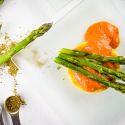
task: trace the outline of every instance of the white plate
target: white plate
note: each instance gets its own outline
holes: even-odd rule
[[[22,52],[15,57],[21,70],[19,71],[22,73],[17,76],[18,84],[19,82],[18,89],[19,93],[24,96],[28,106],[21,108],[20,117],[22,125],[74,125],[125,125],[125,95],[112,89],[109,89],[103,92],[95,94],[88,94],[80,91],[75,87],[71,83],[64,68],[57,70],[57,65],[53,61],[54,57],[58,54],[58,50],[64,47],[72,48],[83,40],[83,35],[88,26],[93,23],[99,21],[105,20],[117,25],[119,27],[120,33],[121,42],[120,46],[117,50],[118,53],[125,56],[124,52],[125,40],[125,32],[124,13],[123,15],[121,8],[119,9],[121,2],[120,0],[118,2],[114,1],[104,0],[83,0],[80,4],[55,25],[53,27],[45,36],[38,39],[33,43],[29,46]],[[0,10],[4,24],[2,30],[10,33],[13,39],[18,40],[21,38],[16,35],[24,35],[32,29],[36,27],[42,23],[53,19],[53,14],[55,14],[52,8],[48,9],[50,4],[46,4],[43,8],[41,7],[45,1],[43,0],[24,0],[15,0],[11,1],[7,0],[3,7]],[[8,95],[12,94],[12,86],[9,82],[5,84],[1,84],[0,90],[1,104]],[[43,67],[40,69],[33,64],[33,60],[31,50],[36,49],[39,51],[41,57],[45,63]],[[7,125],[9,116],[4,115],[5,120]],[[56,8],[57,10],[61,8],[62,4]],[[42,10],[47,7],[46,12]],[[32,61],[27,61],[27,58],[31,60]],[[52,3],[51,0],[49,0],[49,3]]]

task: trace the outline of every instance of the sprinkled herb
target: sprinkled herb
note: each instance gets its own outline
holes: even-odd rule
[[[0,54],[3,54],[4,53],[9,49],[14,46],[15,46],[16,42],[15,42],[12,40],[11,39],[8,33],[4,33],[6,34],[2,37],[4,37],[3,42],[4,43],[0,44]],[[8,71],[9,74],[13,76],[16,76],[18,71],[18,67],[17,66],[12,60],[13,59],[11,59],[6,62],[6,63]]]
[[[18,68],[15,63],[11,60],[6,63],[8,67],[8,73],[13,76],[16,76],[19,69]]]
[[[65,80],[65,78],[61,79],[64,80]]]
[[[57,70],[60,70],[61,68],[61,66],[57,66]]]

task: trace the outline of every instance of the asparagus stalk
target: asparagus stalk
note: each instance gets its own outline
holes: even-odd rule
[[[27,37],[20,42],[15,45],[15,46],[11,48],[6,52],[4,54],[0,55],[0,65],[6,62],[7,61],[12,58],[12,56],[19,52],[21,50],[25,48],[26,46],[37,38],[43,35],[51,28],[52,24],[53,23],[46,23],[48,24],[44,24],[37,29],[32,31]]]
[[[2,5],[4,1],[5,0],[0,0],[0,5]]]
[[[89,78],[99,82],[107,86],[115,89],[123,93],[125,93],[125,84],[116,82],[111,82],[107,80],[104,78],[102,78],[94,74],[89,72],[83,68],[79,66],[76,66],[76,65],[69,62],[65,60],[58,57],[56,57],[54,61],[57,63],[62,65],[73,70],[86,76]]]
[[[107,57],[95,54],[96,53],[83,52],[75,50],[73,50],[64,48],[59,51],[62,53],[69,54],[70,55],[77,56],[81,57],[86,56],[87,58],[94,59],[101,62],[112,62],[120,64],[125,65],[125,58],[123,56],[111,57]]]
[[[82,58],[76,57],[69,55],[61,53],[60,53],[58,57],[59,57],[70,62],[75,64],[79,66],[86,66],[91,68],[97,71],[102,74],[109,74],[113,76],[111,77],[115,76],[113,77],[124,81],[125,81],[125,73],[114,70],[103,66],[96,63],[91,62],[90,59],[85,58],[87,57]]]

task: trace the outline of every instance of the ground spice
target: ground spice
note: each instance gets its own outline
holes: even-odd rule
[[[57,70],[60,70],[61,68],[61,66],[57,66]]]
[[[7,62],[6,63],[7,67],[8,65],[8,73],[13,76],[16,76],[19,69],[18,68],[16,64],[11,60]]]
[[[8,72],[12,77],[13,75],[14,81],[13,86],[13,90],[14,96],[9,97],[6,101],[5,105],[6,109],[10,112],[14,112],[18,110],[19,110],[19,109],[21,105],[25,105],[26,104],[24,100],[19,96],[17,95],[17,91],[16,87],[17,83],[16,78],[15,78],[19,69],[15,63],[14,63],[12,59],[8,61],[7,61],[5,65],[4,64],[5,68],[9,69],[8,70]],[[16,42],[15,43],[12,39],[11,41],[9,34],[5,33],[5,34],[1,36],[3,37],[2,42],[4,43],[0,44],[0,54],[3,54],[4,53],[12,47],[15,46]]]
[[[35,65],[40,68],[44,65],[43,61],[41,60],[39,52],[36,50],[32,50],[32,58],[35,60],[33,60]]]
[[[20,106],[25,104],[25,101],[20,98],[22,97],[18,96],[11,96],[8,98],[7,99],[5,102],[5,107],[8,112],[12,113],[17,112],[20,108]]]
[[[14,96],[18,95],[17,94],[17,87],[16,89],[17,83],[16,78],[14,77],[13,90]]]
[[[4,43],[0,44],[0,54],[3,54],[4,53],[12,47],[15,46],[16,42],[12,40],[11,39],[8,33],[5,33],[3,36],[3,42]],[[8,69],[8,73],[13,76],[17,76],[16,75],[18,71],[18,68],[16,64],[11,60],[13,59],[9,60],[6,64]]]

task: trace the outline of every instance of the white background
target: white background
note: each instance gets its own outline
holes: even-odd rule
[[[60,16],[65,15],[61,20],[56,23],[53,27],[44,37],[38,38],[35,42],[28,46],[25,50],[20,52],[15,58],[20,68],[20,73],[17,77],[18,83],[18,91],[25,99],[27,103],[27,106],[21,108],[20,113],[20,117],[22,125],[89,125],[124,125],[125,115],[125,95],[118,92],[112,89],[109,89],[103,92],[95,94],[88,94],[80,91],[72,85],[68,78],[66,70],[63,68],[57,71],[57,65],[53,61],[54,57],[58,54],[58,50],[59,50],[63,47],[72,48],[79,43],[83,41],[83,37],[86,30],[89,25],[95,22],[105,20],[110,22],[118,26],[120,31],[121,44],[117,51],[120,55],[124,55],[125,37],[125,19],[123,11],[124,7],[123,2],[119,0],[118,2],[111,0],[84,0],[76,7],[66,15],[65,14],[59,15],[59,11],[61,12],[66,5],[72,1],[66,0],[59,2],[58,0],[54,0],[54,2],[51,0],[46,1],[42,0],[7,0],[1,8],[0,6],[0,18],[3,23],[2,32],[8,32],[14,40],[18,41],[22,39],[19,35],[25,36],[28,32],[46,22],[58,19],[58,15]],[[0,84],[0,99],[1,105],[6,97],[12,94],[12,83],[11,78],[7,77],[4,84]],[[33,64],[32,61],[33,60],[31,50],[35,50],[39,51],[41,57],[45,63],[43,67],[40,69]],[[7,125],[12,123],[8,123],[9,115],[8,117],[4,111],[4,120]],[[73,6],[69,6],[69,11]]]

